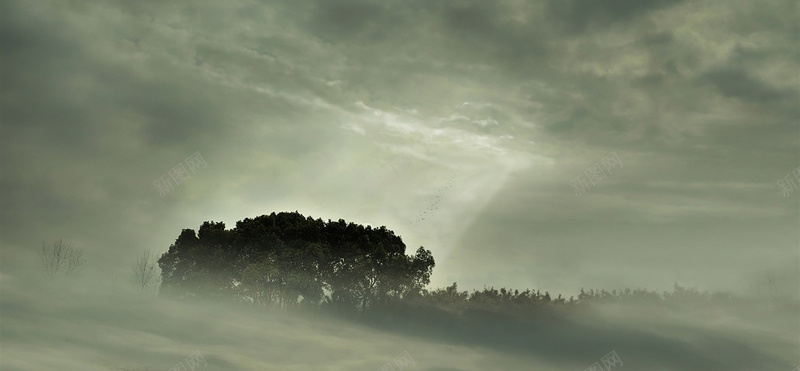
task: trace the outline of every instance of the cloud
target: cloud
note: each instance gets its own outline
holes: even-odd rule
[[[585,2],[570,0],[566,1],[548,0],[547,5],[547,13],[554,19],[554,23],[569,31],[578,32],[585,32],[591,27],[607,27],[621,23],[629,22],[638,18],[642,18],[652,12],[680,4],[683,0],[660,0],[644,2],[629,0],[595,1]]]

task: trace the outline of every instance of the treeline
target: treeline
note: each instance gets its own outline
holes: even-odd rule
[[[435,262],[431,252],[420,247],[414,255],[405,255],[406,247],[401,238],[385,227],[374,228],[347,222],[315,219],[294,212],[265,215],[240,221],[228,231],[223,223],[205,222],[196,234],[193,229],[184,229],[175,242],[158,261],[162,274],[160,294],[183,298],[201,298],[222,299],[247,303],[252,305],[288,308],[332,309],[339,312],[369,314],[385,317],[414,317],[414,312],[425,313],[436,312],[463,315],[477,312],[521,316],[587,306],[597,303],[633,303],[658,305],[715,304],[729,304],[733,299],[730,294],[700,292],[695,289],[675,286],[672,292],[659,293],[641,289],[581,291],[577,298],[552,297],[549,292],[487,288],[470,292],[458,290],[457,283],[445,288],[427,289]]]
[[[415,306],[431,306],[449,312],[463,314],[472,311],[494,312],[517,316],[545,312],[554,308],[567,309],[571,307],[586,307],[596,304],[623,304],[685,307],[693,305],[703,306],[718,305],[728,305],[740,300],[729,293],[719,292],[711,293],[675,284],[672,291],[657,292],[643,289],[605,290],[581,290],[577,298],[571,296],[568,300],[560,295],[554,298],[547,292],[528,290],[522,291],[503,288],[498,290],[492,287],[471,291],[459,291],[456,282],[450,286],[429,291],[424,289],[420,296],[412,298],[408,303]]]
[[[418,294],[428,284],[435,263],[430,251],[420,247],[413,256],[405,255],[406,247],[401,238],[383,226],[376,228],[338,221],[315,219],[294,212],[265,215],[237,222],[235,229],[226,230],[224,223],[204,222],[196,235],[194,230],[185,229],[158,262],[162,272],[161,294],[183,298],[191,297],[222,298],[264,306],[319,308],[324,307],[347,311],[361,312]]]

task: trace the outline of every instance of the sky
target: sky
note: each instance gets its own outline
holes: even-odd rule
[[[0,2],[0,269],[7,274],[32,270],[40,244],[62,239],[85,251],[87,273],[108,277],[127,272],[143,249],[164,253],[184,228],[196,229],[205,221],[222,221],[232,228],[238,220],[281,211],[297,211],[307,216],[390,228],[402,237],[409,253],[424,245],[436,257],[432,286],[533,288],[573,296],[581,287],[670,289],[675,284],[743,293],[765,271],[779,272],[795,289],[800,281],[800,45],[799,6],[793,1],[658,0],[561,1],[207,1],[11,1]],[[794,181],[787,190],[778,183],[783,178]]]

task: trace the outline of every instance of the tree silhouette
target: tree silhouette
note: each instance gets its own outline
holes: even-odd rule
[[[213,296],[230,296],[236,300],[258,305],[272,305],[285,308],[300,306],[315,307],[322,305],[346,311],[363,311],[419,292],[428,283],[435,262],[430,252],[420,247],[414,256],[406,256],[403,240],[384,226],[376,228],[346,222],[342,219],[326,222],[293,212],[264,215],[239,221],[233,229],[227,230],[222,222],[203,222],[196,235],[192,229],[184,229],[169,250],[157,261],[162,271],[161,293],[178,297]]]
[[[60,239],[48,245],[43,242],[39,255],[41,265],[48,277],[53,278],[63,272],[64,276],[69,277],[74,277],[86,261],[83,257],[83,251],[79,249],[72,247],[71,243],[66,244]]]
[[[444,323],[455,325],[461,320],[480,321],[493,318],[520,319],[543,315],[551,319],[557,309],[608,303],[624,303],[634,305],[660,305],[674,308],[709,304],[726,305],[733,301],[730,295],[713,294],[675,285],[672,292],[659,293],[642,289],[580,291],[577,299],[530,289],[524,291],[490,287],[470,292],[459,291],[456,283],[444,289],[427,290],[435,261],[430,251],[419,246],[414,255],[406,255],[403,240],[384,226],[374,228],[344,221],[325,221],[290,212],[264,215],[239,221],[234,229],[227,229],[222,222],[204,222],[197,231],[185,228],[158,261],[161,271],[161,294],[183,298],[200,297],[232,300],[256,305],[290,309],[299,308],[324,309],[346,314],[355,313],[367,318],[413,321],[434,327]],[[774,284],[775,279],[769,278],[766,283]]]
[[[143,294],[147,288],[157,288],[159,277],[156,270],[156,259],[149,249],[147,249],[138,257],[132,269],[132,277],[133,281],[141,291]]]

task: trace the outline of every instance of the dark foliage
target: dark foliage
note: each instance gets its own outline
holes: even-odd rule
[[[557,314],[601,304],[616,303],[670,307],[729,305],[735,299],[727,294],[711,294],[675,285],[673,292],[658,293],[641,289],[581,291],[578,298],[552,297],[549,292],[487,288],[471,292],[459,291],[456,283],[448,287],[431,290],[427,289],[435,262],[431,252],[421,247],[411,256],[405,254],[406,247],[401,238],[383,226],[376,228],[345,222],[307,218],[297,212],[282,212],[239,221],[234,229],[226,230],[224,223],[204,222],[196,234],[194,230],[185,229],[158,262],[162,272],[162,294],[183,298],[225,299],[254,305],[287,308],[326,309],[329,313],[358,314],[377,323],[386,322],[422,325],[429,331],[451,331],[464,321],[473,322],[489,319],[495,324],[507,321],[526,321],[545,318],[553,319]]]
[[[413,295],[417,295],[429,281],[435,263],[430,251],[420,247],[412,257],[405,254],[406,247],[401,238],[383,226],[377,228],[339,221],[322,221],[293,212],[265,215],[237,222],[236,228],[226,230],[224,223],[204,222],[196,235],[194,230],[185,229],[158,262],[162,272],[162,292],[166,295],[182,297],[226,298],[264,306],[329,308],[350,311],[362,311]]]

